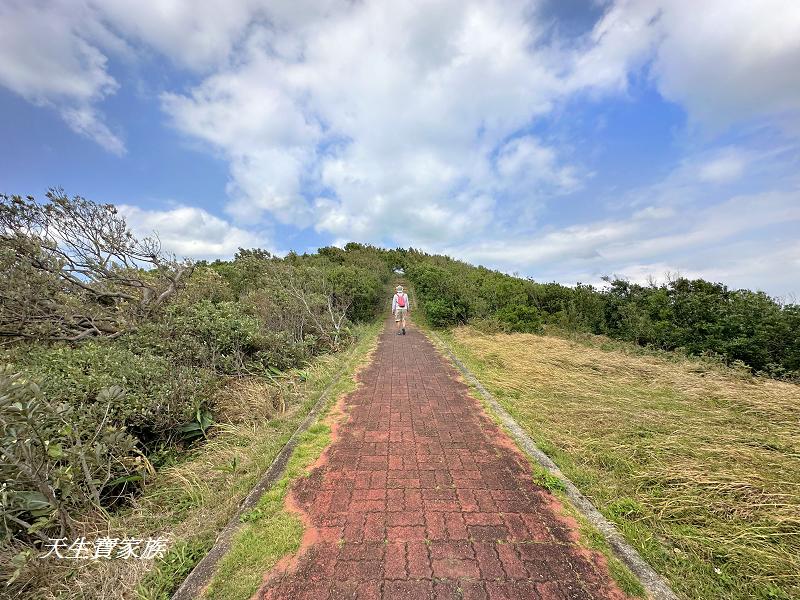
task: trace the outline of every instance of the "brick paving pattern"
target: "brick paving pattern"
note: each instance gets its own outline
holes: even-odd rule
[[[256,599],[448,599],[481,600],[626,598],[610,579],[602,557],[578,545],[575,523],[561,515],[556,499],[532,481],[530,466],[507,435],[491,421],[449,364],[423,335],[413,328],[404,336],[397,336],[388,321],[372,361],[361,374],[359,388],[344,400],[345,421],[336,428],[333,442],[308,477],[297,481],[290,496],[291,505],[301,512],[307,528],[299,555],[268,573]]]

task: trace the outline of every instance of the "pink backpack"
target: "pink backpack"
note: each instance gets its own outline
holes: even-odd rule
[[[397,294],[397,306],[401,308],[404,308],[406,304],[404,295],[402,294]]]

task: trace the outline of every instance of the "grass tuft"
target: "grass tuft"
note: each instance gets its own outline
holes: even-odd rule
[[[553,475],[546,469],[537,464],[532,464],[533,475],[533,479],[537,484],[554,493],[559,492],[566,492],[566,487],[565,482],[561,479]]]
[[[146,573],[136,589],[135,597],[139,600],[169,600],[174,590],[176,581],[182,581],[191,571],[195,564],[201,560],[213,545],[214,536],[208,534],[177,542],[162,558],[157,560],[150,571]]]

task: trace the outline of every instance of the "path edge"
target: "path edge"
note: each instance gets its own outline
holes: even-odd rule
[[[170,600],[195,600],[202,597],[204,589],[213,577],[220,559],[228,552],[234,535],[242,525],[240,518],[243,514],[253,508],[261,497],[282,475],[301,435],[313,425],[327,406],[331,392],[348,370],[346,363],[338,370],[319,396],[312,408],[281,449],[261,478],[241,502],[236,511],[223,529],[219,532],[211,549],[194,567],[172,596]]]
[[[626,540],[619,531],[580,491],[574,484],[558,467],[549,456],[542,451],[528,434],[502,406],[460,359],[455,354],[449,345],[435,331],[429,330],[424,333],[433,337],[470,384],[475,387],[506,428],[522,451],[553,475],[564,483],[566,495],[575,508],[595,527],[600,531],[616,555],[640,581],[651,600],[679,600],[664,578],[656,572]]]

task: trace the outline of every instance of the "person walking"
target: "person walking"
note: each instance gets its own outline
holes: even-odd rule
[[[397,335],[405,335],[406,331],[406,317],[409,311],[409,302],[407,294],[403,290],[403,286],[399,285],[396,289],[396,292],[393,297],[392,306],[392,312],[395,317],[395,322],[397,326]]]

